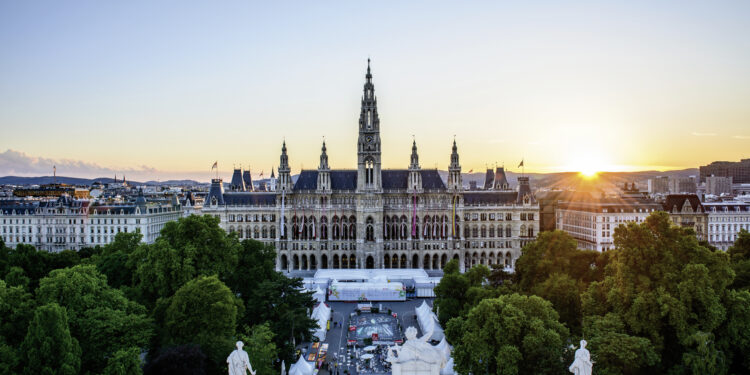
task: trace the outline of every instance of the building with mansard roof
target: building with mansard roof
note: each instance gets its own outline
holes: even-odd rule
[[[239,239],[252,238],[274,246],[277,251],[277,269],[290,272],[323,269],[420,268],[439,271],[450,259],[458,259],[463,270],[478,264],[505,266],[512,270],[523,245],[534,239],[539,229],[539,207],[532,194],[528,177],[519,177],[519,187],[510,186],[502,169],[498,168],[492,181],[481,191],[464,191],[457,143],[453,141],[449,160],[447,181],[442,179],[437,169],[422,168],[419,162],[417,143],[413,141],[409,166],[404,169],[383,169],[381,163],[382,144],[377,104],[369,59],[358,124],[357,169],[330,169],[326,145],[323,141],[318,169],[302,170],[296,180],[292,180],[287,144],[283,141],[277,177],[266,191],[250,191],[242,188],[241,170],[235,171],[229,191],[225,191],[222,179],[213,179],[201,213],[216,215],[225,231],[237,233]]]

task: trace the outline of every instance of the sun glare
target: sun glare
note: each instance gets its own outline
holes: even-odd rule
[[[585,178],[590,179],[596,177],[599,172],[599,171],[593,168],[584,168],[579,171],[580,175]]]
[[[612,166],[600,155],[595,155],[590,153],[585,155],[579,155],[568,163],[564,170],[569,171],[578,172],[580,176],[589,179],[595,178],[601,172],[611,170]]]

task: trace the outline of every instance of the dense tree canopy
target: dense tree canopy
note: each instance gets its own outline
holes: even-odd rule
[[[141,353],[147,353],[146,373],[222,373],[226,371],[224,360],[239,337],[246,338],[264,372],[274,372],[279,363],[258,357],[266,355],[290,361],[294,359],[294,343],[310,340],[315,322],[307,316],[314,303],[309,292],[304,292],[300,279],[290,279],[275,270],[275,250],[255,240],[238,241],[236,235],[226,233],[212,216],[192,216],[167,224],[154,244],[142,244],[140,233],[119,233],[109,245],[73,252],[47,253],[25,244],[11,250],[0,244],[0,373],[22,371],[25,359],[19,349],[26,337],[36,306],[56,304],[66,313],[66,328],[80,351],[77,357],[81,373],[130,373]],[[184,360],[189,366],[170,364],[171,360]]]
[[[82,371],[101,372],[106,365],[108,357],[119,350],[134,347],[145,347],[153,334],[152,322],[146,315],[146,311],[144,307],[126,298],[121,291],[111,288],[106,282],[106,277],[99,273],[94,265],[80,265],[70,268],[60,269],[52,271],[49,276],[40,280],[40,285],[37,291],[37,299],[40,304],[56,303],[66,308],[70,322],[71,333],[79,342],[83,352],[81,364]]]
[[[49,375],[55,374],[64,375],[74,375],[79,372],[81,351],[75,338],[71,337],[65,308],[53,303],[37,307],[28,329],[26,337],[21,346],[21,353],[23,353],[23,365],[25,374],[34,375],[40,374]]]
[[[191,343],[198,344],[206,354],[213,368],[218,369],[223,365],[225,357],[231,352],[234,345],[233,337],[235,337],[237,317],[243,309],[241,301],[234,295],[230,289],[215,276],[200,276],[182,286],[169,301],[164,320],[166,334],[162,339],[164,346],[168,346],[185,343]]]
[[[734,275],[727,254],[710,250],[700,245],[693,234],[673,225],[666,213],[654,213],[643,223],[617,227],[615,231],[616,250],[611,252],[610,261],[603,281],[592,283],[582,297],[584,315],[589,317],[604,316],[611,322],[622,322],[617,331],[630,337],[649,339],[650,346],[658,355],[660,361],[648,367],[648,372],[706,373],[697,363],[701,362],[710,367],[710,373],[728,373],[731,364],[742,360],[732,353],[749,349],[726,342],[728,335],[716,335],[729,327],[745,324],[732,320],[727,308],[743,308],[742,303],[732,307],[732,295],[727,287],[733,282]],[[591,348],[595,361],[601,351],[616,351],[616,347],[604,345]],[[636,369],[652,363],[648,362],[625,366],[632,373]],[[612,334],[588,325],[585,330],[604,335]],[[614,373],[617,361],[610,368],[603,364],[606,370]],[[610,342],[599,336],[593,336],[592,340]],[[590,324],[595,324],[602,319],[587,319]],[[741,296],[733,295],[741,301]],[[747,315],[742,320],[750,319]],[[645,350],[651,349],[641,346]]]
[[[140,353],[140,349],[136,347],[127,349],[123,349],[116,352],[108,359],[107,364],[102,375],[138,375],[143,373],[141,368]]]
[[[558,315],[549,302],[535,296],[525,296],[517,294],[512,294],[483,300],[470,310],[466,318],[461,317],[452,319],[448,324],[446,333],[450,342],[454,345],[454,357],[456,369],[459,373],[526,374],[559,374],[564,369],[561,360],[565,341],[568,336],[568,331],[558,320]]]
[[[135,269],[134,280],[141,302],[148,306],[154,306],[159,298],[167,298],[174,294],[181,286],[198,276],[219,275],[223,281],[235,270],[241,246],[234,235],[229,235],[218,226],[218,219],[208,215],[200,216],[193,215],[174,222],[166,223],[154,245],[140,246],[129,256],[129,267]]]

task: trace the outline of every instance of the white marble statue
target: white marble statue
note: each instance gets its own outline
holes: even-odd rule
[[[574,361],[569,368],[570,372],[576,375],[592,375],[592,371],[593,363],[590,358],[590,352],[585,348],[588,343],[584,340],[580,340],[580,348],[576,350],[575,355]]]
[[[434,332],[429,332],[420,338],[417,338],[417,330],[413,327],[408,327],[405,332],[406,340],[402,346],[390,347],[388,350],[387,359],[392,365],[392,375],[402,375],[423,374],[438,375],[445,363],[442,353],[432,345],[427,342]]]
[[[236,349],[227,357],[228,369],[229,375],[246,375],[248,370],[253,375],[257,374],[252,368],[249,359],[248,355],[243,349],[244,344],[241,340],[236,343]]]

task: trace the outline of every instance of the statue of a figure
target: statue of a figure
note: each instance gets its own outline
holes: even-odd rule
[[[587,342],[584,340],[580,340],[580,348],[576,350],[575,355],[574,361],[569,368],[570,372],[576,375],[591,375],[592,371],[593,363],[591,362],[589,350],[585,349]]]
[[[249,359],[248,355],[243,349],[244,344],[241,340],[236,343],[236,349],[227,357],[228,369],[229,375],[247,375],[246,371],[249,370],[252,375],[255,375],[256,373],[252,368]]]

